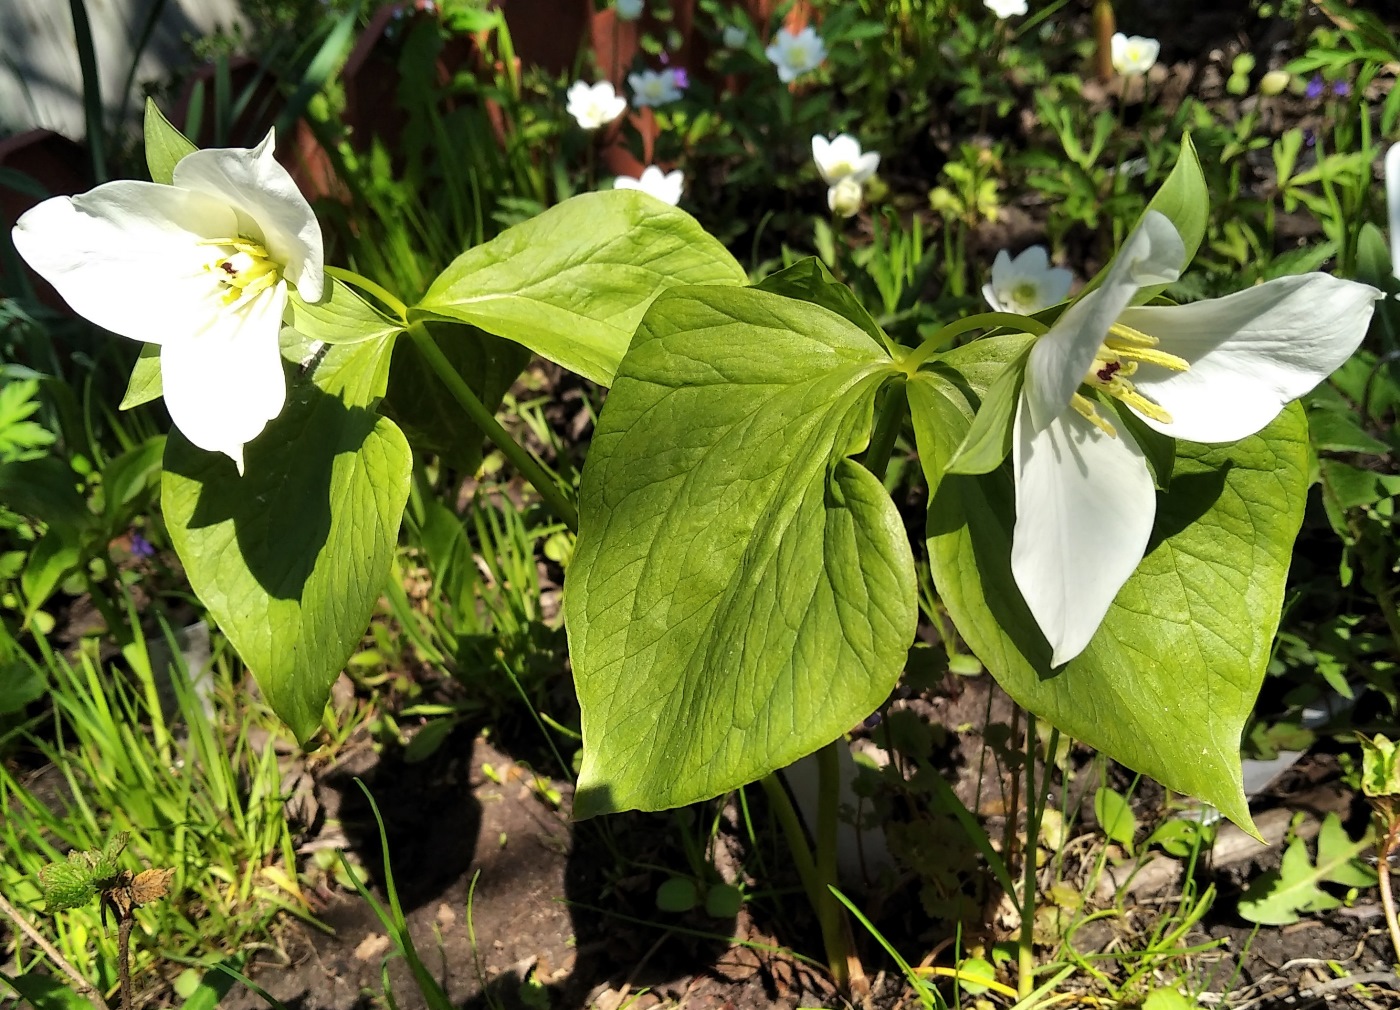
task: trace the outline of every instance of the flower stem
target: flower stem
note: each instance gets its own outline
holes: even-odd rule
[[[818,862],[814,859],[798,814],[777,772],[760,779],[771,809],[778,820],[803,887],[818,917],[831,976],[840,991],[847,992],[850,984],[849,959],[851,952],[841,921],[840,907],[827,884],[834,883],[835,811],[831,811],[831,834],[830,880],[826,879]],[[819,777],[818,847],[820,855],[827,794],[836,790],[836,782],[828,782],[828,762],[839,758],[833,748],[840,744],[839,739],[818,751]]]
[[[943,327],[905,357],[900,363],[906,374],[911,375],[937,351],[947,345],[955,337],[974,330],[1006,327],[1016,332],[1029,333],[1039,336],[1048,332],[1049,327],[1033,318],[1005,312],[986,312],[963,318]]]
[[[382,286],[355,272],[332,266],[327,266],[323,269],[327,275],[368,292],[376,297],[402,321],[407,322],[407,305]]]
[[[903,421],[906,403],[905,381],[901,375],[885,388],[879,414],[875,420],[870,443],[865,456],[864,465],[878,479],[883,481],[888,464]]]
[[[452,366],[422,322],[416,321],[407,325],[407,331],[422,355],[469,417],[503,453],[532,485],[556,516],[575,534],[578,529],[577,507],[567,498],[554,479],[540,462],[505,430]]]

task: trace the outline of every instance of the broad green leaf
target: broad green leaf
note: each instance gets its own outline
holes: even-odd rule
[[[338,279],[327,277],[322,300],[316,303],[308,303],[294,292],[289,293],[287,323],[308,339],[334,344],[386,338],[403,330],[403,324],[376,308],[350,287]]]
[[[23,660],[0,661],[0,717],[11,715],[22,711],[30,703],[44,696],[47,691],[47,683],[33,660],[26,656]]]
[[[608,386],[649,304],[666,287],[683,284],[742,285],[747,275],[724,247],[687,214],[634,190],[616,190],[578,195],[462,254],[437,278],[411,314],[459,320],[520,344],[591,380]]]
[[[246,449],[246,474],[240,477],[226,456],[200,451],[173,431],[167,445],[162,501],[166,521],[190,583],[251,670],[273,709],[304,742],[319,725],[330,686],[360,640],[388,574],[409,484],[412,454],[398,427],[373,411],[384,391],[391,338],[332,346],[320,362],[292,382],[285,410]]]
[[[427,363],[412,340],[402,340],[395,346],[384,410],[405,431],[416,450],[440,456],[448,464],[467,474],[474,473],[481,463],[484,435],[465,415],[460,405]],[[529,362],[530,352],[522,346],[460,323],[440,322],[428,326],[441,351],[489,411],[495,412],[503,397]]]
[[[156,106],[153,100],[148,97],[145,108],[144,121],[144,138],[146,158],[152,181],[166,185],[171,184],[175,166],[184,157],[198,148],[169,122]]]
[[[66,527],[75,532],[91,527],[95,517],[77,486],[80,479],[67,462],[53,455],[0,464],[0,498],[8,509],[25,516],[43,521],[51,527]]]
[[[755,286],[759,289],[819,305],[841,316],[859,327],[883,346],[889,347],[889,339],[849,287],[835,279],[819,258],[811,256],[767,277]]]
[[[163,396],[163,387],[159,361],[160,347],[154,344],[143,344],[129,379],[128,386],[118,409],[127,410]]]
[[[658,298],[640,328],[602,412],[584,472],[580,500],[580,533],[566,585],[566,611],[573,667],[582,709],[584,753],[575,812],[582,817],[629,808],[659,809],[712,797],[768,774],[836,739],[885,700],[902,669],[917,619],[912,555],[900,517],[879,481],[851,459],[869,443],[875,394],[896,371],[885,351],[858,327],[819,306],[748,288],[710,286],[676,289]]]
[[[1010,564],[1014,493],[1008,468],[980,477],[937,474],[966,429],[970,407],[961,390],[935,374],[924,372],[908,388],[918,447],[931,485],[928,528],[930,562],[936,586],[964,640],[1015,701],[1072,736],[1176,790],[1207,800],[1242,827],[1251,825],[1242,786],[1239,751],[1242,728],[1257,696],[1279,617],[1286,572],[1307,493],[1306,425],[1299,406],[1288,407],[1263,433],[1235,444],[1210,447],[1181,442],[1169,492],[1159,496],[1156,528],[1146,556],[1119,595],[1088,649],[1064,668],[1051,672],[1048,649],[1012,580]],[[972,389],[986,388],[999,366],[992,358],[973,359],[972,344],[965,363],[955,351],[944,360],[960,368]]]

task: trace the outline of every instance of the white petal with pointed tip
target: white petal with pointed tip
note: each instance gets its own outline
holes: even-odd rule
[[[261,293],[235,311],[215,315],[204,330],[162,347],[160,359],[165,402],[177,429],[196,446],[228,455],[243,473],[243,445],[260,434],[268,422],[279,415],[285,403],[286,389],[278,342],[287,293],[284,282]]]
[[[303,300],[315,303],[322,297],[324,260],[321,230],[312,209],[288,173],[273,156],[273,135],[271,130],[258,147],[251,149],[210,149],[191,152],[176,165],[172,179],[174,187],[200,192],[233,207],[239,214],[240,233],[259,235],[272,258],[285,266],[285,275]]]
[[[1071,305],[1048,333],[1037,341],[1028,360],[1026,388],[1029,410],[1028,421],[1035,430],[1041,430],[1063,411],[1082,382],[1104,338],[1142,286],[1175,281],[1185,261],[1185,246],[1170,219],[1151,209],[1120,250],[1101,285]]]
[[[236,230],[236,214],[221,200],[173,187],[134,181],[110,182],[78,196],[50,198],[22,215],[12,233],[17,250],[28,264],[48,280],[74,311],[102,327],[129,338],[159,344],[183,340],[201,320],[219,311],[221,286],[207,268],[222,254],[216,247],[198,244],[204,239],[226,237]]]
[[[1115,596],[1140,562],[1147,545],[1155,515],[1156,495],[1141,449],[1120,424],[1118,439],[1104,434],[1071,410],[1058,415],[1036,433],[1027,422],[1027,406],[1024,397],[1018,407],[1013,433],[1016,511],[1011,562],[1014,579],[1052,649],[1052,665],[1059,666],[1077,656],[1092,639]]]
[[[1169,435],[1199,442],[1229,442],[1254,434],[1274,419],[1285,404],[1307,393],[1349,358],[1366,334],[1375,300],[1384,294],[1369,286],[1319,273],[1280,278],[1225,297],[1182,305],[1130,308],[1121,315],[1122,323],[1159,339],[1160,349],[1185,359],[1191,367],[1182,373],[1145,363],[1131,380],[1145,396],[1162,406],[1172,417],[1170,424],[1143,418],[1148,425]]]

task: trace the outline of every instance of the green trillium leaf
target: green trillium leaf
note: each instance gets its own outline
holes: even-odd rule
[[[712,797],[781,768],[837,738],[886,699],[902,668],[916,622],[916,590],[911,552],[901,519],[880,482],[851,459],[869,443],[875,395],[896,372],[886,352],[867,333],[822,307],[749,288],[711,286],[673,289],[660,296],[649,311],[610,391],[585,467],[580,498],[580,533],[564,591],[571,655],[582,711],[584,753],[575,812],[579,817],[632,808],[661,809]]]
[[[1014,701],[1076,738],[1173,789],[1207,800],[1244,828],[1252,825],[1242,787],[1240,739],[1260,686],[1278,623],[1293,540],[1301,523],[1307,488],[1307,431],[1301,408],[1293,404],[1260,434],[1233,444],[1210,446],[1179,442],[1169,492],[1159,495],[1155,530],[1145,558],[1119,594],[1089,648],[1065,668],[1051,672],[1050,653],[1014,583],[1010,568],[1014,491],[1008,467],[982,476],[940,475],[973,411],[965,393],[946,378],[926,370],[908,388],[918,449],[931,485],[927,536],[934,582],[962,637]],[[987,388],[1001,364],[975,344],[946,356],[974,391]],[[1005,361],[1016,348],[1003,347]]]
[[[171,185],[175,166],[182,158],[199,149],[167,120],[149,96],[146,102],[144,114],[144,145],[149,172],[153,182],[165,185]]]
[[[811,256],[765,278],[754,286],[759,289],[819,305],[841,316],[860,328],[883,346],[889,346],[889,340],[877,323],[848,286],[837,281],[819,258]]]
[[[666,287],[683,284],[741,285],[748,281],[744,271],[723,246],[686,213],[631,189],[578,195],[462,254],[434,281],[413,314],[461,321],[520,344],[591,380],[608,386],[648,305]]]
[[[246,449],[246,474],[241,477],[223,454],[203,452],[173,431],[167,446],[162,491],[163,513],[191,585],[252,671],[269,704],[303,742],[318,728],[331,685],[359,642],[389,571],[411,475],[411,453],[402,432],[374,410],[385,389],[392,336],[330,347],[322,358],[302,371],[292,367],[288,402],[282,413]]]

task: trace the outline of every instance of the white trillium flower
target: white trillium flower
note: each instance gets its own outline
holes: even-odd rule
[[[1019,16],[1027,14],[1028,8],[1026,0],[984,0],[985,6],[999,19],[1004,19],[1014,16]]]
[[[1052,649],[1052,665],[1067,663],[1088,645],[1116,595],[1143,557],[1155,517],[1156,494],[1143,452],[1107,402],[1115,398],[1152,430],[1196,442],[1230,442],[1252,435],[1273,420],[1285,404],[1311,390],[1350,356],[1365,334],[1379,292],[1372,287],[1318,273],[1280,278],[1225,297],[1176,306],[1131,306],[1140,287],[1176,280],[1185,259],[1184,245],[1172,223],[1161,214],[1151,210],[1117,255],[1101,286],[1074,302],[1031,350],[1014,422],[1012,450],[1016,489],[1016,514],[1011,560],[1014,579]]]
[[[243,472],[243,447],[280,413],[287,397],[278,341],[290,283],[304,301],[318,302],[323,290],[323,236],[310,206],[274,155],[271,131],[258,147],[193,151],[176,165],[171,186],[139,181],[111,181],[78,196],[50,198],[21,216],[13,231],[14,244],[24,259],[56,289],[75,312],[122,336],[159,345],[164,398],[175,425],[195,446],[227,454]]]
[[[808,26],[795,33],[786,28],[780,29],[774,42],[766,48],[765,53],[768,59],[777,69],[780,81],[788,84],[801,75],[819,67],[826,57],[825,45],[812,26]]]
[[[640,178],[620,176],[614,180],[614,189],[636,189],[673,206],[678,204],[684,189],[683,173],[678,169],[664,174],[658,166],[649,166],[644,169]]]
[[[680,100],[683,92],[679,86],[676,69],[666,68],[659,72],[648,69],[628,75],[628,82],[633,92],[632,102],[635,107],[656,107]]]
[[[590,86],[583,81],[577,81],[568,89],[566,110],[584,130],[595,130],[615,120],[625,111],[627,103],[623,97],[617,95],[611,82],[603,81]]]
[[[633,21],[639,19],[644,9],[644,0],[615,0],[614,8],[619,19],[626,21]]]
[[[861,184],[869,180],[877,170],[880,162],[879,152],[862,152],[859,142],[850,134],[841,134],[829,142],[824,136],[814,135],[811,140],[813,159],[824,181],[833,187],[848,177]]]
[[[1146,74],[1157,61],[1160,50],[1160,43],[1157,39],[1140,36],[1126,36],[1119,31],[1112,36],[1110,53],[1112,66],[1120,75],[1131,76]]]
[[[1042,245],[1034,245],[1026,249],[1013,259],[1006,250],[1000,250],[994,260],[990,280],[982,289],[985,299],[993,310],[1028,315],[1063,301],[1069,292],[1073,276],[1068,269],[1050,266],[1047,251]]]
[[[722,32],[722,43],[726,48],[735,49],[744,47],[748,40],[748,31],[741,25],[727,25]]]

